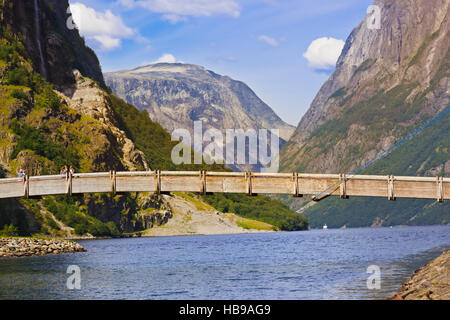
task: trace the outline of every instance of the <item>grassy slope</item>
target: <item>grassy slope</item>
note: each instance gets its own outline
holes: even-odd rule
[[[246,218],[261,221],[275,226],[282,230],[290,231],[303,230],[308,228],[308,220],[303,216],[290,210],[289,207],[277,200],[264,196],[251,197],[235,194],[213,194],[204,196],[205,201],[221,212],[231,212]]]

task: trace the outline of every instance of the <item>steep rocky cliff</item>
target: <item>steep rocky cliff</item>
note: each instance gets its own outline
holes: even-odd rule
[[[68,0],[32,0],[18,1],[0,0],[1,11],[0,16],[3,25],[9,27],[12,32],[22,35],[24,46],[36,70],[59,90],[63,87],[67,89],[69,84],[75,85],[76,81],[72,70],[77,69],[85,76],[94,80],[104,87],[103,77],[97,56],[90,48],[85,45],[84,40],[79,34],[77,29],[67,27],[70,16],[68,12],[69,4]]]
[[[450,88],[449,83],[450,45],[449,2],[445,0],[377,0],[373,3],[381,8],[381,29],[368,28],[368,16],[353,30],[347,40],[334,72],[322,87],[292,137],[280,153],[282,171],[294,171],[332,173],[349,172],[357,168],[449,107]],[[446,175],[450,173],[449,140],[450,116],[445,116],[415,138],[365,172],[382,174],[435,175]],[[398,223],[421,223],[413,220],[424,213],[420,209],[435,205],[424,201],[405,202],[395,205],[381,205],[377,202],[350,202],[344,205],[330,199],[329,204],[316,206],[314,212],[319,215],[332,214],[334,226],[353,225],[351,217],[339,219],[336,214],[343,214],[345,210],[355,212],[351,205],[368,208],[366,214],[368,218],[363,225]],[[450,221],[448,205],[441,205],[429,223],[445,223]],[[394,221],[387,218],[394,215],[396,208],[399,216],[404,215],[402,219]],[[327,219],[323,216],[316,221],[318,225]]]

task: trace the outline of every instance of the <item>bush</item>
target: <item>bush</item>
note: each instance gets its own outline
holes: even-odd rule
[[[120,232],[117,227],[115,223],[111,221],[109,222],[107,222],[106,225],[109,230],[109,233],[110,235],[115,237],[120,236]]]
[[[22,90],[18,89],[14,89],[11,94],[11,98],[12,97],[16,99],[22,100],[26,100],[28,99],[28,95]]]
[[[53,219],[49,214],[46,218],[48,226],[55,230],[60,230],[60,229],[58,225],[54,219]]]
[[[0,231],[0,236],[8,236],[12,237],[17,236],[19,235],[19,231],[17,227],[16,227],[12,224],[8,225],[4,225],[3,229],[1,230]]]
[[[35,107],[39,109],[42,108],[46,108],[48,107],[55,111],[59,109],[60,103],[60,99],[50,86],[45,86],[39,91],[41,91],[35,98]]]
[[[9,59],[10,54],[12,54],[13,50],[13,48],[11,46],[7,45],[4,45],[0,46],[0,59],[6,61],[10,60]]]
[[[16,145],[12,154],[12,158],[16,158],[20,151],[25,150],[32,150],[38,155],[45,157],[55,163],[56,167],[60,167],[69,163],[77,167],[79,166],[79,157],[75,150],[71,148],[65,148],[61,145],[57,144],[50,140],[47,140],[43,133],[42,133],[37,129],[25,124],[20,125],[16,119],[10,126],[12,131],[20,137]]]
[[[88,231],[88,229],[86,225],[82,224],[78,224],[74,226],[74,230],[76,234],[81,235],[86,234]]]
[[[204,200],[216,209],[223,212],[231,212],[243,217],[246,218],[264,222],[272,225],[284,231],[291,231],[304,230],[308,228],[308,221],[304,216],[291,210],[279,201],[265,196],[249,197],[238,194],[215,194],[204,196]]]
[[[80,211],[80,210],[73,198],[68,198],[64,196],[56,196],[57,203],[51,198],[47,198],[44,200],[44,204],[48,211],[52,212],[58,220],[62,221],[65,224],[73,228],[76,234],[81,235],[88,233],[92,234],[94,236],[117,236],[121,235],[114,222],[103,223],[99,220]]]
[[[10,85],[25,86],[29,87],[31,82],[30,79],[30,74],[26,68],[22,66],[20,66],[9,71],[7,78],[7,83]]]

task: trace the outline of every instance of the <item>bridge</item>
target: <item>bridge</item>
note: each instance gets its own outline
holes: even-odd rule
[[[116,193],[139,192],[162,193],[175,192],[218,193],[241,193],[249,195],[262,194],[285,194],[300,197],[304,195],[314,195],[313,200],[319,201],[328,196],[339,196],[344,199],[351,196],[382,197],[392,200],[399,198],[434,199],[440,202],[450,199],[450,178],[444,177],[423,177],[380,175],[357,175],[349,177],[342,174],[271,173],[233,172],[183,171],[161,171],[157,170],[141,172],[119,172],[113,171],[101,173],[83,173],[60,175],[34,176],[25,176],[21,178],[6,178],[0,179],[0,198],[21,198],[38,197],[52,195],[68,195],[90,193]]]

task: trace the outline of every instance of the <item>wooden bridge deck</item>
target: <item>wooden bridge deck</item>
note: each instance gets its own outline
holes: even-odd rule
[[[450,199],[450,178],[442,177],[421,177],[358,175],[341,181],[343,175],[335,174],[306,174],[298,173],[286,174],[226,172],[178,172],[172,171],[122,172],[110,172],[102,173],[82,173],[71,175],[30,176],[22,178],[10,178],[0,179],[0,198],[36,197],[50,195],[94,193],[150,192],[154,193],[169,192],[229,193],[260,194],[289,194],[297,197],[308,194],[314,195],[322,192],[331,186],[337,185],[317,198],[322,198],[330,195],[345,198],[352,196],[385,197],[390,200],[399,198],[435,199],[440,202]]]

